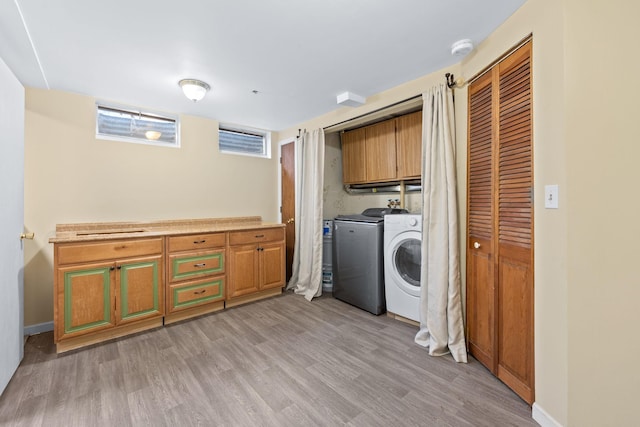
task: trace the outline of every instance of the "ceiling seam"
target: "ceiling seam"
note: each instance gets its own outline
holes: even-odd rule
[[[46,87],[48,90],[50,89],[49,84],[47,79],[41,62],[36,48],[28,28],[25,18],[18,2],[18,0],[14,0],[17,9],[21,19],[30,44],[40,71]]]

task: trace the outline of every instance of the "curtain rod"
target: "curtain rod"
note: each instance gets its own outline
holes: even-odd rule
[[[337,123],[332,124],[322,128],[325,130],[345,124],[365,117],[385,110],[401,104],[410,101],[415,100],[422,97],[422,93],[402,100],[366,113],[360,115]]]

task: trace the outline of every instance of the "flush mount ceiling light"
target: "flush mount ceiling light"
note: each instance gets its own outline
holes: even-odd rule
[[[451,49],[451,54],[454,56],[465,56],[473,50],[474,46],[470,39],[463,39],[456,42],[452,44]]]
[[[202,99],[210,88],[208,84],[200,80],[194,79],[184,79],[179,81],[179,85],[182,89],[185,96],[192,101],[196,102]]]
[[[149,140],[153,140],[153,141],[157,140],[161,137],[162,133],[159,131],[151,130],[149,130],[145,132],[145,137]]]
[[[364,104],[366,100],[365,98],[359,95],[349,92],[345,92],[337,95],[337,104],[345,106],[356,107]]]

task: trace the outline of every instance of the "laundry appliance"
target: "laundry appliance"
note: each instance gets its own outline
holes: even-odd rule
[[[420,291],[421,252],[422,236],[422,219],[420,214],[403,214],[399,215],[385,216],[384,223],[384,261],[386,306],[388,312],[416,322],[420,321],[419,311]]]
[[[404,209],[392,208],[368,208],[362,214],[348,215],[338,215],[333,222],[333,296],[336,298],[377,315],[385,312],[386,308],[384,290],[384,265],[383,242],[384,218],[408,212]]]

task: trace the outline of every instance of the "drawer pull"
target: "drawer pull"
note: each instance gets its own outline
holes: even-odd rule
[[[195,266],[193,267],[198,268],[202,268],[206,266],[206,263],[198,263],[193,265]]]
[[[203,240],[195,241],[192,243],[197,244],[201,244],[206,242],[206,241],[204,238]]]
[[[202,294],[206,292],[206,289],[201,289],[203,290],[195,291],[194,290],[194,294],[197,295]]]
[[[257,235],[254,237],[259,238],[263,238],[264,236],[264,234],[259,234],[261,235]]]

